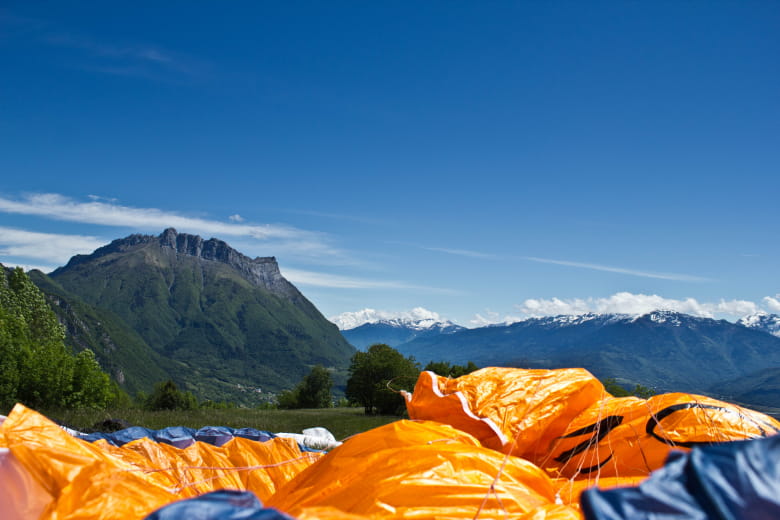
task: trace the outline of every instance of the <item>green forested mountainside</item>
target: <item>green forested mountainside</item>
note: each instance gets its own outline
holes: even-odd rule
[[[133,335],[119,325],[108,332],[112,343],[119,345],[112,332],[124,333],[129,342],[120,347],[138,353],[135,359],[120,359],[108,351],[108,365],[124,374],[126,388],[150,389],[147,382],[164,372],[185,390],[193,392],[200,399],[229,400],[247,404],[258,402],[268,393],[294,387],[314,366],[320,364],[333,371],[335,385],[343,387],[347,367],[354,350],[341,335],[336,326],[326,320],[311,303],[280,275],[274,259],[248,259],[223,242],[167,231],[158,237],[136,235],[115,241],[90,255],[74,257],[67,265],[51,273],[48,290],[56,296],[73,295],[95,309],[94,320],[104,325],[106,316],[116,316],[138,336]],[[73,299],[68,304],[73,311],[79,306]],[[148,347],[137,344],[139,337]]]
[[[92,350],[100,364],[120,386],[130,393],[141,391],[148,391],[156,382],[170,378],[164,367],[169,363],[153,350],[138,333],[111,311],[89,305],[80,298],[64,289],[61,285],[40,271],[32,270],[27,274],[30,278],[43,293],[66,331],[66,343],[76,352],[86,349]]]

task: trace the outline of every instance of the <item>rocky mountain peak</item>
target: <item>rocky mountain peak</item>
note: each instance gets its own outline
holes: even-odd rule
[[[198,235],[179,233],[173,228],[167,228],[158,236],[135,234],[116,240],[96,250],[91,255],[75,255],[69,262],[66,267],[57,269],[53,274],[63,269],[67,269],[110,254],[128,252],[138,248],[154,244],[165,250],[173,250],[177,256],[195,257],[203,261],[211,261],[225,264],[238,271],[244,279],[275,294],[294,300],[302,298],[301,293],[289,282],[282,275],[275,257],[257,257],[253,259],[239,252],[223,241],[215,238],[205,240]]]

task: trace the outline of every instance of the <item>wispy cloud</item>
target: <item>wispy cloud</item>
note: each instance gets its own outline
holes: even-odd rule
[[[633,276],[658,279],[669,280],[693,282],[701,282],[712,281],[711,279],[703,277],[685,274],[669,273],[662,273],[646,271],[610,266],[570,261],[549,259],[543,258],[526,256],[521,258],[526,260],[541,263],[552,264],[615,273],[623,274]]]
[[[296,255],[310,257],[332,257],[347,256],[328,243],[328,237],[322,233],[298,229],[291,226],[226,222],[182,215],[178,213],[154,208],[139,208],[121,205],[114,202],[104,202],[99,198],[92,196],[89,202],[80,201],[58,194],[32,194],[18,200],[0,196],[0,212],[44,217],[54,220],[65,221],[159,232],[164,228],[173,227],[179,231],[223,237],[245,237],[260,241],[272,243],[274,247]]]
[[[33,259],[45,261],[46,265],[37,264],[36,268],[43,270],[51,270],[51,263],[62,266],[72,255],[88,253],[105,244],[105,240],[94,236],[56,234],[35,232],[6,227],[0,227],[0,254],[4,257]],[[29,268],[29,263],[24,265]]]
[[[470,250],[460,249],[445,248],[435,247],[421,247],[425,250],[444,253],[452,255],[468,257],[474,258],[487,259],[496,258],[495,255],[474,251]]]
[[[375,280],[360,278],[349,277],[325,273],[302,270],[287,268],[282,268],[283,275],[292,282],[304,286],[311,286],[344,289],[380,289],[403,290],[413,290],[427,292],[450,294],[457,294],[456,290],[440,288],[416,285],[401,281],[389,280]]]
[[[48,20],[16,16],[10,13],[0,13],[0,20],[12,29],[11,33],[14,37],[28,39],[40,44],[71,51],[79,63],[76,67],[113,75],[134,76],[158,80],[169,80],[179,76],[191,77],[203,74],[208,68],[204,62],[180,52],[176,52],[151,43],[126,41],[118,42],[102,40],[73,30]]]
[[[713,318],[717,316],[723,316],[740,317],[761,311],[761,307],[754,302],[743,300],[721,300],[717,302],[700,302],[694,298],[678,299],[665,298],[658,295],[637,294],[626,292],[619,292],[605,298],[580,298],[563,299],[554,297],[547,299],[528,299],[516,307],[523,315],[533,317],[563,315],[576,315],[590,313],[643,314],[657,310],[670,310],[697,316]]]

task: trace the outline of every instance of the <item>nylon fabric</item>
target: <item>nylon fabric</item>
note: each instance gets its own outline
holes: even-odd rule
[[[220,447],[198,441],[184,449],[145,438],[134,440],[120,447],[112,445],[105,440],[89,443],[70,435],[41,415],[21,405],[16,405],[0,429],[4,442],[24,470],[52,499],[40,516],[40,520],[88,519],[107,520],[111,519],[124,520],[142,519],[157,509],[174,501],[221,489],[250,490],[262,499],[269,497],[281,486],[322,456],[322,453],[302,452],[293,439],[275,438],[265,443],[237,437]]]

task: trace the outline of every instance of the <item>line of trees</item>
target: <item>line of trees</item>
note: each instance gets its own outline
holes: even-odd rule
[[[43,295],[21,268],[9,269],[0,264],[0,411],[7,412],[17,401],[35,409],[78,408],[105,408],[121,391],[102,370],[91,350],[84,350],[75,355],[65,344],[65,332]]]

